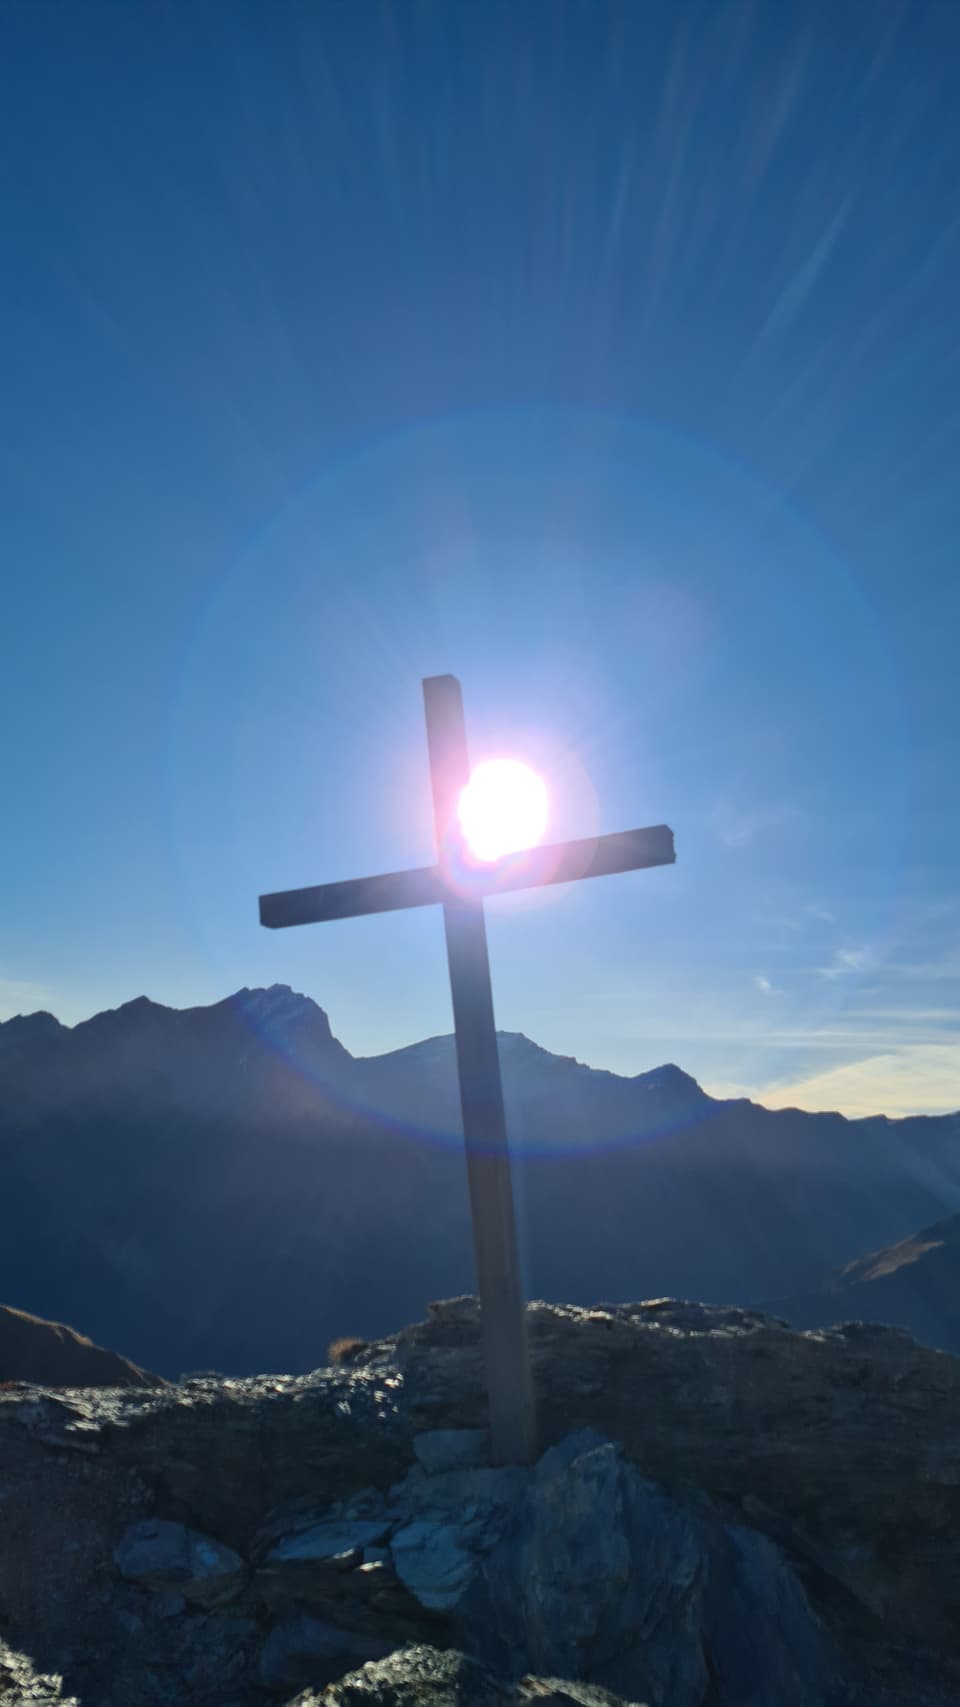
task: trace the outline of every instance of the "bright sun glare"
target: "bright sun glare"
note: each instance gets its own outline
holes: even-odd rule
[[[508,853],[528,848],[540,841],[547,823],[547,790],[542,778],[525,764],[513,759],[498,759],[482,763],[472,772],[470,780],[460,797],[458,811],[461,826],[472,854],[481,861],[493,861]]]

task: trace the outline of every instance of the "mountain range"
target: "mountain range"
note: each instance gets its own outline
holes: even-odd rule
[[[69,1326],[40,1319],[26,1312],[0,1305],[0,1384],[7,1386],[30,1384],[84,1388],[99,1386],[152,1387],[163,1384],[161,1380],[114,1353],[96,1345]]]
[[[378,1057],[353,1057],[334,1036],[323,1009],[285,986],[241,991],[212,1006],[175,1011],[143,997],[70,1028],[43,1012],[0,1023],[0,1297],[21,1310],[76,1322],[96,1340],[169,1377],[199,1367],[234,1373],[315,1368],[337,1335],[382,1336],[421,1314],[429,1300],[473,1288],[470,1224],[452,1037],[438,1037]],[[713,1099],[672,1063],[628,1078],[553,1055],[519,1033],[499,1035],[528,1294],[587,1303],[669,1295],[723,1304],[783,1300],[778,1313],[834,1319],[862,1308],[893,1309],[890,1274],[949,1272],[958,1247],[950,1239],[883,1274],[849,1269],[867,1251],[879,1253],[960,1210],[960,1116],[861,1120]],[[934,1340],[957,1327],[925,1306]]]

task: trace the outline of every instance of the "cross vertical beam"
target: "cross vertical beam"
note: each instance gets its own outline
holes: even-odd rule
[[[517,1245],[515,1212],[482,899],[453,895],[442,904],[454,1017],[459,1082],[487,1384],[493,1460],[504,1463],[531,1462],[536,1444],[534,1407]],[[441,867],[458,840],[457,802],[470,774],[462,694],[457,678],[447,675],[425,679],[423,686],[438,854]]]
[[[437,676],[423,683],[438,850],[437,865],[260,896],[260,922],[272,930],[432,904],[443,904],[455,1027],[457,1058],[494,1461],[527,1462],[534,1456],[536,1437],[532,1384],[526,1344],[524,1302],[520,1280],[512,1186],[483,911],[483,895],[675,863],[673,830],[661,825],[534,848],[483,865],[471,857],[458,823],[458,797],[470,778],[461,689],[453,676]]]

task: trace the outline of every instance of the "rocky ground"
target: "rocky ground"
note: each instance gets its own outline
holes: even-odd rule
[[[343,1707],[361,1707],[360,1695],[418,1703],[563,1697],[599,1707],[614,1696],[653,1707],[945,1707],[960,1700],[960,1583],[955,1542],[960,1516],[960,1361],[919,1347],[897,1330],[856,1327],[799,1335],[768,1316],[663,1301],[588,1310],[537,1303],[527,1313],[540,1428],[540,1458],[530,1467],[491,1467],[487,1457],[476,1301],[460,1298],[434,1306],[429,1319],[314,1375],[232,1381],[210,1376],[155,1390],[10,1387],[0,1393],[0,1638],[0,1705],[74,1699],[86,1707],[249,1707],[343,1696]]]

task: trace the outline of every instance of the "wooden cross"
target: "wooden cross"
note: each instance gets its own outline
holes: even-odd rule
[[[471,859],[458,823],[458,801],[470,775],[461,687],[455,677],[447,675],[427,678],[423,685],[438,857],[433,866],[260,896],[260,921],[265,927],[280,928],[436,903],[443,905],[489,1407],[492,1457],[496,1463],[530,1462],[537,1448],[502,1087],[496,1036],[483,906],[485,895],[675,862],[672,830],[660,826],[533,848],[485,864]]]

